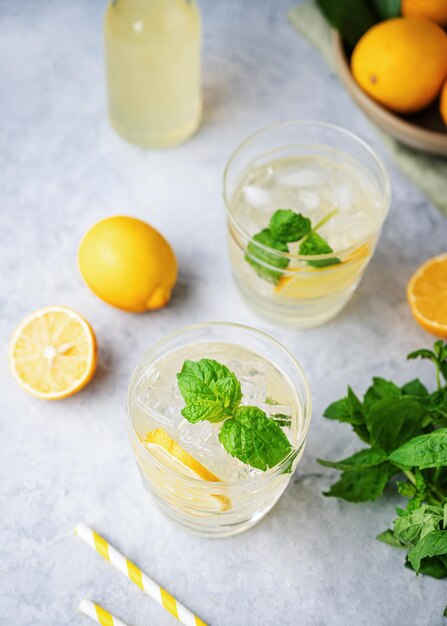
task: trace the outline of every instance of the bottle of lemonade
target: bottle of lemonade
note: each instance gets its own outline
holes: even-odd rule
[[[198,127],[201,115],[201,22],[199,10],[195,0],[111,0],[105,15],[105,57],[110,119],[115,130],[124,138],[132,143],[145,147],[163,147],[176,144],[188,138]]]

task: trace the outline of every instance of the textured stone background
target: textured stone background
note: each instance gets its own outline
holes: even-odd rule
[[[446,224],[426,198],[392,165],[374,131],[313,49],[285,21],[293,0],[203,0],[205,117],[199,132],[188,144],[165,152],[144,152],[125,144],[109,129],[105,108],[101,26],[104,3],[97,0],[0,0],[0,247],[0,328],[3,348],[0,362],[1,474],[0,623],[6,626],[44,626],[87,623],[75,610],[83,596],[98,600],[133,626],[174,624],[171,618],[72,535],[78,520],[92,525],[213,626],[337,625],[342,626],[441,626],[446,583],[420,577],[403,568],[402,555],[373,539],[391,520],[398,500],[390,496],[375,504],[351,505],[322,497],[333,475],[316,464],[316,457],[339,457],[354,451],[359,444],[349,430],[321,418],[324,407],[343,393],[348,382],[362,393],[374,373],[403,381],[428,368],[417,363],[405,364],[406,352],[432,341],[413,321],[405,300],[405,286],[413,270],[425,259],[445,250]],[[219,542],[192,537],[163,517],[143,492],[125,432],[123,403],[132,368],[147,348],[166,333],[187,324],[207,320],[237,321],[264,328],[289,345],[307,371],[313,392],[314,414],[306,454],[292,483],[272,513],[249,533]],[[225,220],[221,197],[222,171],[227,157],[244,136],[265,124],[293,118],[328,120],[349,128],[368,141],[386,161],[393,184],[393,204],[377,253],[354,299],[337,319],[317,331],[295,332],[269,327],[246,309],[232,282],[225,241]],[[80,279],[75,262],[76,247],[84,231],[100,217],[125,212],[149,220],[170,239],[180,262],[180,279],[171,306],[157,313],[131,317],[96,300]],[[71,399],[50,405],[33,399],[14,384],[7,368],[7,338],[23,315],[52,302],[73,306],[90,320],[99,338],[99,372],[86,390]]]

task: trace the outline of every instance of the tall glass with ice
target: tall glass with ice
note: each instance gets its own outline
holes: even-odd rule
[[[250,137],[237,148],[226,166],[224,177],[224,197],[227,210],[229,250],[235,281],[246,301],[262,315],[282,324],[287,324],[297,328],[311,328],[328,321],[342,309],[353,294],[373,253],[390,204],[390,183],[383,165],[367,144],[350,132],[329,124],[316,122],[289,122],[261,130]]]
[[[233,324],[215,323],[188,327],[165,338],[148,351],[134,372],[129,387],[127,402],[127,419],[128,431],[144,486],[164,513],[192,531],[202,535],[217,537],[229,536],[250,528],[272,508],[284,491],[303,452],[311,415],[311,401],[309,388],[301,368],[293,356],[279,343],[267,335],[248,327]]]

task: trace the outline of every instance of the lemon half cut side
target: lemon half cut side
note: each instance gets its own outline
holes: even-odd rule
[[[61,306],[49,306],[34,312],[24,319],[15,331],[11,340],[9,360],[12,373],[19,385],[34,396],[42,399],[55,400],[69,397],[84,387],[92,378],[96,369],[97,355],[96,339],[93,330],[85,319],[69,308]]]

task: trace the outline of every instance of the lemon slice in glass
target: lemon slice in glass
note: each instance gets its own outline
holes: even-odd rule
[[[222,480],[210,471],[188,453],[162,429],[159,428],[147,433],[146,437],[143,443],[153,457],[173,471],[186,477],[199,478],[205,481],[212,482],[222,482]],[[192,499],[188,498],[189,503],[193,500],[194,506],[206,511],[212,510],[218,512],[228,511],[231,507],[231,501],[229,497],[221,494],[210,494],[202,493],[197,490],[197,494]],[[177,497],[181,500],[184,496],[179,490]]]

